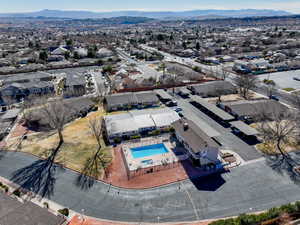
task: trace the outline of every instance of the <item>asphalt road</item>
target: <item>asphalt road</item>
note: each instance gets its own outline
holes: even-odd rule
[[[264,161],[259,161],[234,169],[229,173],[208,177],[192,181],[188,180],[162,187],[145,190],[137,190],[121,189],[98,182],[89,190],[82,190],[74,184],[78,174],[68,170],[57,170],[55,182],[54,194],[51,199],[59,204],[66,206],[78,212],[84,209],[86,215],[109,220],[137,222],[158,222],[190,221],[201,219],[217,218],[236,215],[243,213],[265,209],[295,201],[300,199],[300,187],[291,182],[289,177],[279,175],[269,168]],[[8,153],[0,160],[0,175],[9,179],[14,171],[20,168],[27,166],[37,159],[33,157],[22,153]]]

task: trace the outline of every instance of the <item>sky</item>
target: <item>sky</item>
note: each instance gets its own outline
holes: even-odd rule
[[[255,9],[270,9],[283,10],[300,14],[300,0],[0,0],[0,13],[23,12],[27,12],[38,11],[43,9],[68,10],[85,10],[98,12],[102,12],[122,10],[164,11],[178,11],[198,9],[244,9],[248,8]]]

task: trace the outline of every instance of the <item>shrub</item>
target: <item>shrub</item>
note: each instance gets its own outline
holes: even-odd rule
[[[130,139],[137,139],[141,138],[141,135],[134,135],[136,136],[131,136]]]
[[[68,208],[62,208],[64,209],[59,209],[58,212],[63,215],[67,217],[69,216],[69,212]]]
[[[15,196],[20,197],[21,197],[21,193],[19,189],[16,189],[13,193]]]
[[[296,202],[295,204],[290,204],[284,205],[280,207],[274,208],[269,209],[268,211],[260,214],[243,214],[236,218],[232,218],[228,219],[215,221],[209,224],[212,225],[247,225],[262,224],[267,225],[274,224],[278,220],[279,216],[285,213],[291,214],[300,212],[300,202]]]
[[[295,91],[295,89],[293,88],[284,88],[282,89],[288,92]]]
[[[49,204],[47,202],[43,202],[44,207],[48,209],[49,209]]]
[[[121,143],[121,138],[116,137],[115,139],[114,137],[114,143],[118,144]]]
[[[0,188],[2,189],[7,193],[9,190],[8,186],[7,186],[0,182]]]
[[[151,132],[150,135],[151,135],[155,136],[160,134],[162,132],[159,130],[155,130]]]

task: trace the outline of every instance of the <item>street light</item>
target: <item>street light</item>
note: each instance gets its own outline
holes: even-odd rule
[[[81,223],[82,225],[85,221],[84,216],[84,211],[86,210],[82,209],[81,210],[81,219],[82,223]]]

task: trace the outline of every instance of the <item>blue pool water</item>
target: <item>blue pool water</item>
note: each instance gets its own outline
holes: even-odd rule
[[[163,143],[152,145],[151,145],[134,148],[130,148],[133,158],[139,158],[156,155],[167,153],[169,152],[165,145]]]

